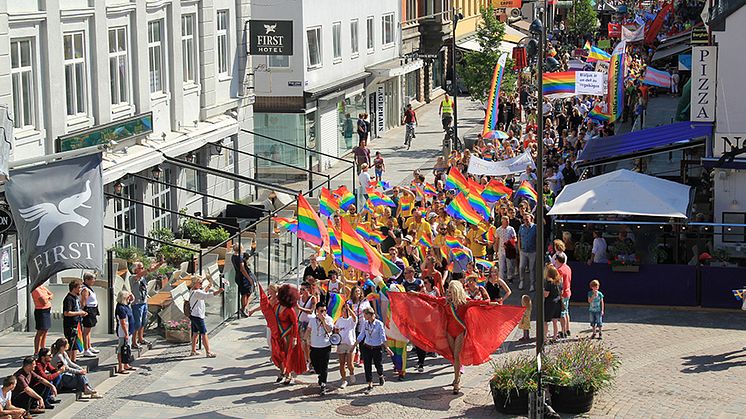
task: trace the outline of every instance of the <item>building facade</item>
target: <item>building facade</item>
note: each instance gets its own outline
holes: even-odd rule
[[[240,129],[253,130],[253,90],[246,69],[252,67],[243,47],[244,22],[249,18],[250,6],[248,0],[62,0],[30,1],[0,0],[0,104],[9,109],[15,121],[10,167],[32,158],[81,148],[74,139],[99,132],[109,148],[103,153],[105,193],[120,190],[120,198],[107,199],[104,225],[145,236],[156,228],[178,229],[178,218],[164,210],[184,209],[189,213],[218,214],[226,205],[203,194],[234,200],[250,199],[252,188],[229,180],[169,164],[167,158],[184,159],[200,165],[252,177],[253,160],[218,145],[252,152],[254,139]],[[11,245],[14,267],[15,309],[0,313],[0,330],[23,322],[26,311],[25,268],[13,237],[6,238],[5,246]],[[144,246],[143,241],[131,235],[104,231],[105,246]],[[140,134],[116,137],[116,129],[134,126]],[[158,183],[148,180],[157,166],[161,174]],[[138,200],[155,207],[137,205]]]

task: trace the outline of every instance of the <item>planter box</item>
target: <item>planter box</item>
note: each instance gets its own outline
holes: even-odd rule
[[[617,272],[639,272],[640,265],[612,265],[611,267],[612,271]]]
[[[551,395],[551,407],[558,412],[574,414],[578,414],[587,412],[591,410],[593,404],[594,392],[587,392],[579,388],[573,387],[550,386],[549,391]]]
[[[191,334],[190,330],[168,330],[168,328],[165,332],[165,337],[168,342],[173,343],[187,343],[191,342]]]
[[[496,410],[501,413],[512,415],[524,415],[528,414],[529,394],[527,390],[523,390],[516,392],[511,392],[507,394],[493,390],[491,390]]]

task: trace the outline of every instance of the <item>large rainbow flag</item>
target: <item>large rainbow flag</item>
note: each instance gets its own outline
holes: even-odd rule
[[[490,214],[490,209],[481,194],[484,188],[471,178],[468,181],[469,192],[467,196],[469,203],[476,212],[484,219],[488,219]]]
[[[461,191],[451,202],[446,208],[446,213],[457,219],[462,219],[477,226],[483,219],[474,209],[470,204],[466,196]]]
[[[325,225],[321,221],[318,214],[311,206],[302,194],[299,194],[297,198],[297,217],[298,223],[297,232],[298,238],[316,246],[322,247],[325,251],[329,251],[329,235]]]
[[[543,73],[542,90],[544,96],[563,97],[567,97],[575,95],[575,86],[576,76],[575,72],[570,71],[566,72]]]
[[[336,195],[338,199],[340,209],[344,211],[348,210],[349,206],[355,203],[355,197],[345,186],[341,186],[334,191],[334,195]]]
[[[528,181],[525,180],[521,182],[519,188],[515,191],[515,196],[520,197],[524,197],[529,199],[536,203],[538,202],[538,195],[534,189]]]
[[[455,167],[451,167],[448,175],[446,180],[445,189],[455,189],[459,190],[463,192],[468,192],[468,183],[466,179],[462,173]]]
[[[493,179],[487,185],[482,193],[482,198],[488,203],[493,203],[498,201],[504,196],[511,197],[513,190],[497,180]]]
[[[503,76],[505,66],[508,54],[504,52],[499,58],[494,68],[487,107],[487,113],[484,121],[483,130],[483,134],[484,136],[487,132],[497,130],[499,97],[499,92]]]
[[[606,52],[598,47],[592,46],[589,51],[588,56],[589,61],[593,60],[600,61],[610,61],[611,56]]]
[[[624,104],[624,80],[626,73],[626,63],[625,54],[626,42],[622,41],[614,48],[609,66],[608,81],[608,94],[609,114],[609,122],[614,122],[622,116]]]
[[[344,296],[337,293],[328,293],[327,313],[333,320],[335,323],[341,316],[343,307],[347,299]]]
[[[327,220],[328,224],[328,231],[330,239],[330,248],[335,262],[340,266],[345,268],[349,267],[349,265],[345,264],[342,257],[342,250],[338,239],[337,238],[338,234],[331,220]]]
[[[320,214],[327,217],[331,217],[334,213],[340,209],[339,204],[337,200],[329,189],[322,187],[320,197]]]
[[[363,272],[371,273],[371,267],[372,265],[370,257],[366,250],[365,242],[344,218],[340,218],[340,228],[339,232],[343,261],[351,267],[359,270]]]

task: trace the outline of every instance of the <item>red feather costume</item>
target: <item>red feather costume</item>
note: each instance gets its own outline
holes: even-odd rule
[[[453,363],[453,354],[448,344],[448,335],[455,337],[465,330],[464,344],[461,353],[461,364],[466,365],[479,365],[489,360],[492,353],[503,343],[519,322],[525,310],[525,307],[492,305],[485,301],[469,301],[464,305],[455,308],[443,298],[419,293],[389,293],[392,319],[401,331],[414,345],[428,352],[436,352]]]
[[[260,285],[260,308],[267,322],[267,326],[270,330],[272,355],[271,356],[272,362],[279,368],[285,368],[284,372],[289,373],[303,374],[306,370],[306,361],[300,343],[299,331],[298,327],[297,316],[293,308],[287,308],[283,309],[279,304],[272,305]],[[293,348],[288,348],[286,337],[297,342]]]

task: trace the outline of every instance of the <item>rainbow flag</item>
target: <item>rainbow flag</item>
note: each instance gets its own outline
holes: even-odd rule
[[[622,116],[624,105],[624,81],[626,74],[626,55],[625,51],[626,45],[626,41],[621,41],[614,49],[610,60],[608,76],[608,98],[610,122],[614,122]]]
[[[411,202],[406,201],[406,203],[404,200],[400,200],[401,209],[401,213],[408,213],[411,211],[412,207],[412,206]]]
[[[479,276],[477,280],[477,285],[482,287],[486,286],[486,277],[482,276]]]
[[[477,226],[483,219],[471,206],[463,192],[460,192],[451,202],[446,208],[446,213],[455,218],[462,219]]]
[[[290,232],[296,232],[298,227],[297,219],[295,220],[283,217],[273,217],[273,220],[277,225],[279,229],[283,229]]]
[[[407,341],[401,341],[395,340],[391,338],[387,338],[387,345],[392,353],[391,357],[394,370],[402,376],[406,375],[407,353]]]
[[[483,219],[489,219],[490,209],[481,195],[483,188],[477,182],[472,179],[468,180],[469,193],[467,196],[469,203],[476,212],[481,215]]]
[[[586,41],[583,47],[583,49],[588,50],[586,51],[590,51],[591,47],[591,45],[589,41]]]
[[[495,262],[489,261],[485,259],[479,258],[475,258],[475,263],[477,267],[480,267],[484,269],[489,271],[491,269],[495,266]]]
[[[401,270],[395,263],[391,261],[380,253],[377,249],[371,248],[370,250],[375,257],[377,258],[376,262],[375,269],[380,274],[382,278],[394,278],[400,276]]]
[[[332,224],[331,220],[327,220],[328,222],[328,231],[330,239],[330,247],[335,263],[344,268],[348,267],[343,263],[342,256],[342,250],[338,240],[336,230]]]
[[[340,209],[339,204],[337,200],[329,189],[322,187],[320,197],[320,214],[327,217],[331,217],[334,213]]]
[[[418,242],[420,244],[426,247],[427,248],[432,248],[433,246],[433,241],[429,234],[423,234],[420,238]]]
[[[462,242],[458,238],[451,236],[446,236],[444,241],[446,246],[449,248],[460,248],[464,246]]]
[[[339,208],[344,211],[347,211],[350,206],[355,203],[355,197],[345,186],[341,186],[334,191],[334,195],[338,198]]]
[[[77,350],[79,352],[83,352],[84,350],[83,334],[80,321],[79,323],[78,321],[75,340],[74,345],[76,346],[73,349]]]
[[[543,73],[542,88],[543,95],[552,95],[556,97],[571,96],[575,94],[575,87],[576,73],[571,71],[565,72]]]
[[[343,307],[346,302],[346,298],[344,296],[337,293],[328,293],[327,314],[336,322],[341,316]]]
[[[367,241],[373,241],[379,243],[383,241],[386,237],[380,231],[370,226],[365,223],[358,223],[356,228],[356,232],[363,238]]]
[[[369,251],[370,247],[351,226],[344,218],[340,218],[340,225],[341,227],[339,232],[341,239],[342,255],[345,263],[351,267],[374,275],[379,273],[373,269],[375,268],[373,256]]]
[[[437,189],[432,185],[428,183],[424,183],[423,190],[426,195],[435,196],[439,195],[438,194]]]
[[[383,206],[396,207],[396,205],[391,198],[380,192],[374,189],[367,188],[367,191],[371,204],[375,206]]]
[[[410,189],[414,191],[416,195],[425,198],[425,194],[421,186],[413,181]]]
[[[497,240],[496,233],[496,227],[492,224],[486,233],[485,231],[486,239],[487,239],[488,243],[493,243]]]
[[[321,221],[318,215],[310,205],[303,195],[299,194],[297,198],[297,211],[298,227],[297,232],[298,238],[316,246],[322,247],[325,251],[329,251],[329,235],[325,225]]]
[[[602,110],[600,106],[601,105],[597,105],[588,113],[588,117],[595,120],[602,122],[609,121],[612,117],[607,113]]]
[[[456,167],[452,167],[449,172],[446,182],[445,187],[447,189],[456,189],[464,192],[468,192],[468,182],[464,176]]]
[[[493,203],[498,201],[504,196],[510,197],[513,191],[508,187],[502,183],[496,180],[491,180],[485,188],[482,194],[482,198],[488,203]]]
[[[385,181],[381,181],[371,180],[368,186],[372,188],[380,187],[381,189],[385,191],[391,189],[390,184],[390,183]]]
[[[451,248],[450,250],[453,254],[455,258],[456,259],[460,259],[465,257],[469,257],[469,255],[463,248],[459,247],[457,248]]]
[[[499,58],[494,68],[493,75],[488,97],[488,103],[486,108],[487,112],[484,122],[482,135],[497,129],[499,100],[499,94],[501,83],[503,78],[503,74],[508,54],[504,52]]]
[[[593,46],[589,49],[588,59],[591,60],[604,61],[608,62],[611,58],[610,54],[599,48],[594,46]]]
[[[528,181],[524,180],[516,191],[515,196],[527,198],[531,200],[535,203],[538,203],[538,196],[536,192]]]

